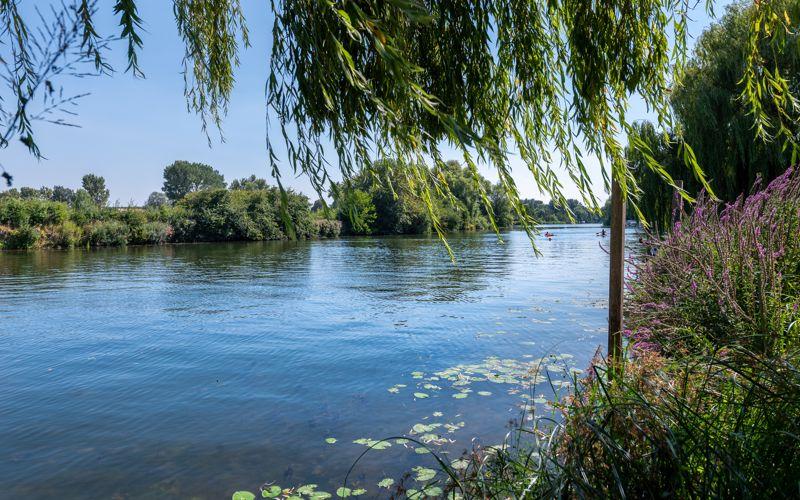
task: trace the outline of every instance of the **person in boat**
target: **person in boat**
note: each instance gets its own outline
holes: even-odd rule
[[[595,233],[599,236],[604,237],[606,236],[606,232],[605,229],[602,229],[601,232],[597,233]]]

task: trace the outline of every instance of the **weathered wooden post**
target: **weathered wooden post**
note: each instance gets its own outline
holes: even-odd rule
[[[616,371],[622,360],[622,333],[623,311],[624,267],[625,211],[625,204],[617,178],[612,173],[611,207],[610,252],[609,304],[608,353],[612,371]]]

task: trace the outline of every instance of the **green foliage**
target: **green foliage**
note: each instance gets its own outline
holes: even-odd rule
[[[338,206],[340,219],[343,221],[343,227],[347,233],[357,235],[368,235],[372,233],[374,224],[377,217],[372,198],[369,194],[359,189],[345,189],[343,195],[339,198]]]
[[[128,227],[124,223],[112,220],[98,221],[91,223],[84,228],[84,241],[87,246],[124,246],[128,243],[128,239],[130,232]]]
[[[177,201],[183,198],[190,193],[208,189],[225,189],[225,185],[224,176],[210,166],[205,164],[179,160],[164,168],[164,182],[162,190],[169,200],[173,201]]]
[[[651,168],[651,162],[658,162],[670,177],[683,180],[686,191],[694,197],[704,186],[685,170],[680,140],[690,144],[711,185],[714,195],[725,201],[731,201],[747,191],[758,176],[770,181],[800,158],[792,145],[800,135],[800,105],[791,92],[785,93],[789,108],[764,104],[758,118],[764,128],[755,126],[751,107],[742,105],[742,84],[748,71],[750,28],[760,9],[755,5],[733,4],[719,21],[706,30],[698,39],[694,55],[688,63],[671,99],[676,118],[675,131],[660,132],[650,123],[636,124],[632,130],[626,156],[642,190],[640,205],[645,220],[663,229],[670,224],[673,190],[661,180],[663,175]],[[800,89],[800,39],[795,31],[784,44],[758,44],[758,55],[770,70],[785,79],[790,89]],[[796,27],[800,21],[800,4],[792,0],[777,0],[769,3]],[[780,141],[761,141],[759,135],[770,130],[779,132]],[[765,104],[773,91],[761,96]]]
[[[87,174],[82,177],[82,186],[89,196],[94,204],[99,207],[104,207],[107,205],[109,197],[109,191],[106,187],[104,178],[93,174]]]
[[[436,178],[450,186],[450,195],[433,203],[433,218],[429,213],[424,201],[416,195],[418,188],[412,187],[416,181],[405,176],[398,160],[385,159],[375,163],[371,170],[366,170],[334,189],[337,211],[346,233],[353,234],[423,234],[433,232],[435,222],[442,232],[492,229],[492,217],[497,228],[510,227],[519,222],[508,195],[500,185],[493,185],[478,173],[453,161],[444,162],[440,168],[432,170],[426,177],[432,183],[431,190],[436,188]],[[547,204],[537,200],[522,200],[522,209],[525,217],[531,216],[541,223],[569,223],[571,213],[577,222],[600,222],[601,216],[590,211],[579,200],[565,200],[563,207],[554,202]]]
[[[0,231],[0,236],[3,249],[30,249],[36,247],[41,237],[41,232],[36,228],[29,226],[23,226],[15,229]]]
[[[266,180],[261,178],[258,178],[254,175],[250,175],[252,176],[246,178],[236,179],[232,181],[229,187],[232,190],[262,190],[268,188],[268,184]]]
[[[65,203],[45,201],[34,198],[25,199],[10,197],[0,198],[0,224],[8,225],[17,228],[24,227],[29,225],[38,226],[60,224],[68,218],[68,208]]]
[[[285,239],[290,236],[282,222],[279,211],[280,194],[276,187],[263,190],[242,190],[230,191],[223,189],[200,191],[187,196],[178,204],[185,212],[185,218],[176,228],[180,238],[188,240],[204,241]],[[315,235],[307,198],[302,195],[288,192],[287,209],[296,237],[307,238]]]
[[[74,190],[59,185],[52,188],[52,195],[51,199],[54,201],[67,203],[68,205],[72,205],[74,202],[76,194],[75,194]]]
[[[70,220],[66,220],[60,224],[46,228],[45,233],[46,245],[58,248],[71,248],[80,244],[83,235],[81,228]]]
[[[339,220],[321,219],[313,219],[313,222],[315,229],[314,233],[321,238],[335,238],[339,237],[342,231],[342,224]]]

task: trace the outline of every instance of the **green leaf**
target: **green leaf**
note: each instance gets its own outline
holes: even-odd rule
[[[253,500],[255,499],[255,495],[251,492],[247,491],[235,491],[232,496],[232,500]]]
[[[336,490],[336,494],[338,497],[343,498],[350,497],[352,493],[352,492],[351,488],[341,487]]]
[[[429,396],[428,394],[420,392],[416,392],[413,394],[415,398],[422,399],[428,398]]]
[[[274,498],[280,495],[282,491],[281,487],[277,485],[273,485],[267,488],[262,489],[262,498]]]
[[[329,437],[325,439],[325,442],[329,444],[334,444],[338,441],[336,438],[332,437]]]
[[[395,481],[391,478],[384,478],[384,479],[380,481],[377,485],[382,488],[387,488],[387,489],[394,485]]]

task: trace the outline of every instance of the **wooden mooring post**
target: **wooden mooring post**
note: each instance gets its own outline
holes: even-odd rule
[[[624,247],[626,218],[625,213],[625,204],[618,181],[612,174],[611,206],[610,251],[609,303],[608,346],[608,356],[612,371],[616,371],[622,360],[623,291],[624,287]]]

